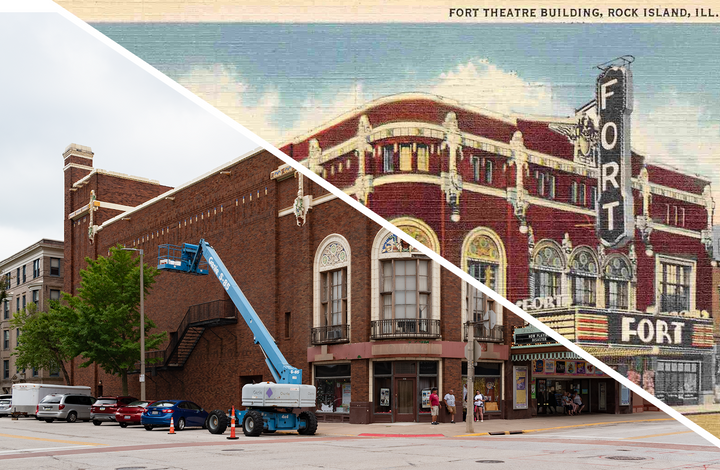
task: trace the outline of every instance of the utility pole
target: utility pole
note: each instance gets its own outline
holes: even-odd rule
[[[466,349],[467,351],[467,383],[466,381],[467,397],[466,433],[474,433],[474,373],[475,351],[474,322],[470,321],[468,324],[468,345]]]

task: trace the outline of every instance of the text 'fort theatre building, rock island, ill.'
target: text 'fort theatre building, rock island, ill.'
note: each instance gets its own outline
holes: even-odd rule
[[[282,150],[417,238],[466,271],[669,404],[699,404],[712,399],[714,376],[713,363],[712,290],[712,201],[709,179],[651,163],[651,159],[628,150],[624,165],[615,153],[600,162],[602,149],[620,145],[621,113],[608,117],[601,136],[595,100],[579,109],[571,118],[544,118],[498,115],[437,96],[408,94],[387,97],[370,103],[284,146]],[[600,215],[604,224],[627,223],[625,231],[603,233],[596,227],[599,172],[605,176]],[[602,104],[609,108],[619,92],[616,78],[610,77],[597,87]],[[530,361],[543,360],[546,371],[554,368],[553,355],[514,353],[513,357]],[[469,294],[463,285],[460,298],[461,324],[472,318],[464,300]],[[624,246],[613,248],[599,239],[601,235],[625,238]],[[612,220],[610,208],[623,209],[616,199],[625,196],[624,213]],[[373,310],[373,321],[381,321],[386,313]],[[628,192],[615,191],[624,184]]]

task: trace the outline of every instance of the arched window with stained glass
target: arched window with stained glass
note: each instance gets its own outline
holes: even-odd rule
[[[606,308],[627,310],[629,307],[629,287],[633,276],[629,260],[624,256],[620,254],[615,254],[608,257],[603,269],[603,273],[605,288],[605,300]]]
[[[556,243],[549,240],[538,242],[533,258],[533,264],[532,273],[534,278],[532,284],[534,289],[532,297],[555,297],[561,294],[561,288],[562,274],[565,268],[565,260],[560,248]]]
[[[597,260],[592,250],[586,247],[577,247],[570,258],[570,276],[573,304],[579,306],[596,306],[597,302],[596,298],[597,280],[599,272]]]

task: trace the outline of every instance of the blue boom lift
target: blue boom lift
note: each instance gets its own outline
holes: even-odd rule
[[[161,245],[159,249],[158,269],[206,276],[211,270],[225,289],[253,333],[255,343],[259,344],[275,382],[265,382],[245,385],[242,390],[242,405],[246,407],[244,411],[235,410],[236,421],[243,427],[244,434],[248,436],[259,436],[262,432],[289,431],[296,431],[300,434],[311,435],[315,433],[317,428],[317,418],[311,411],[293,412],[295,408],[310,408],[316,406],[316,387],[302,384],[302,371],[289,364],[275,343],[273,338],[215,251],[205,240],[201,239],[198,245],[184,243],[181,247],[173,245]],[[221,434],[226,430],[228,423],[228,414],[220,410],[213,410],[206,421],[209,431],[214,434]]]

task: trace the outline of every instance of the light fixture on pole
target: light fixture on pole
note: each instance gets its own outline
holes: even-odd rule
[[[122,250],[127,251],[137,251],[140,255],[140,351],[140,374],[139,378],[140,384],[140,400],[146,400],[145,385],[145,342],[144,309],[144,271],[143,250],[141,249],[123,247]]]

